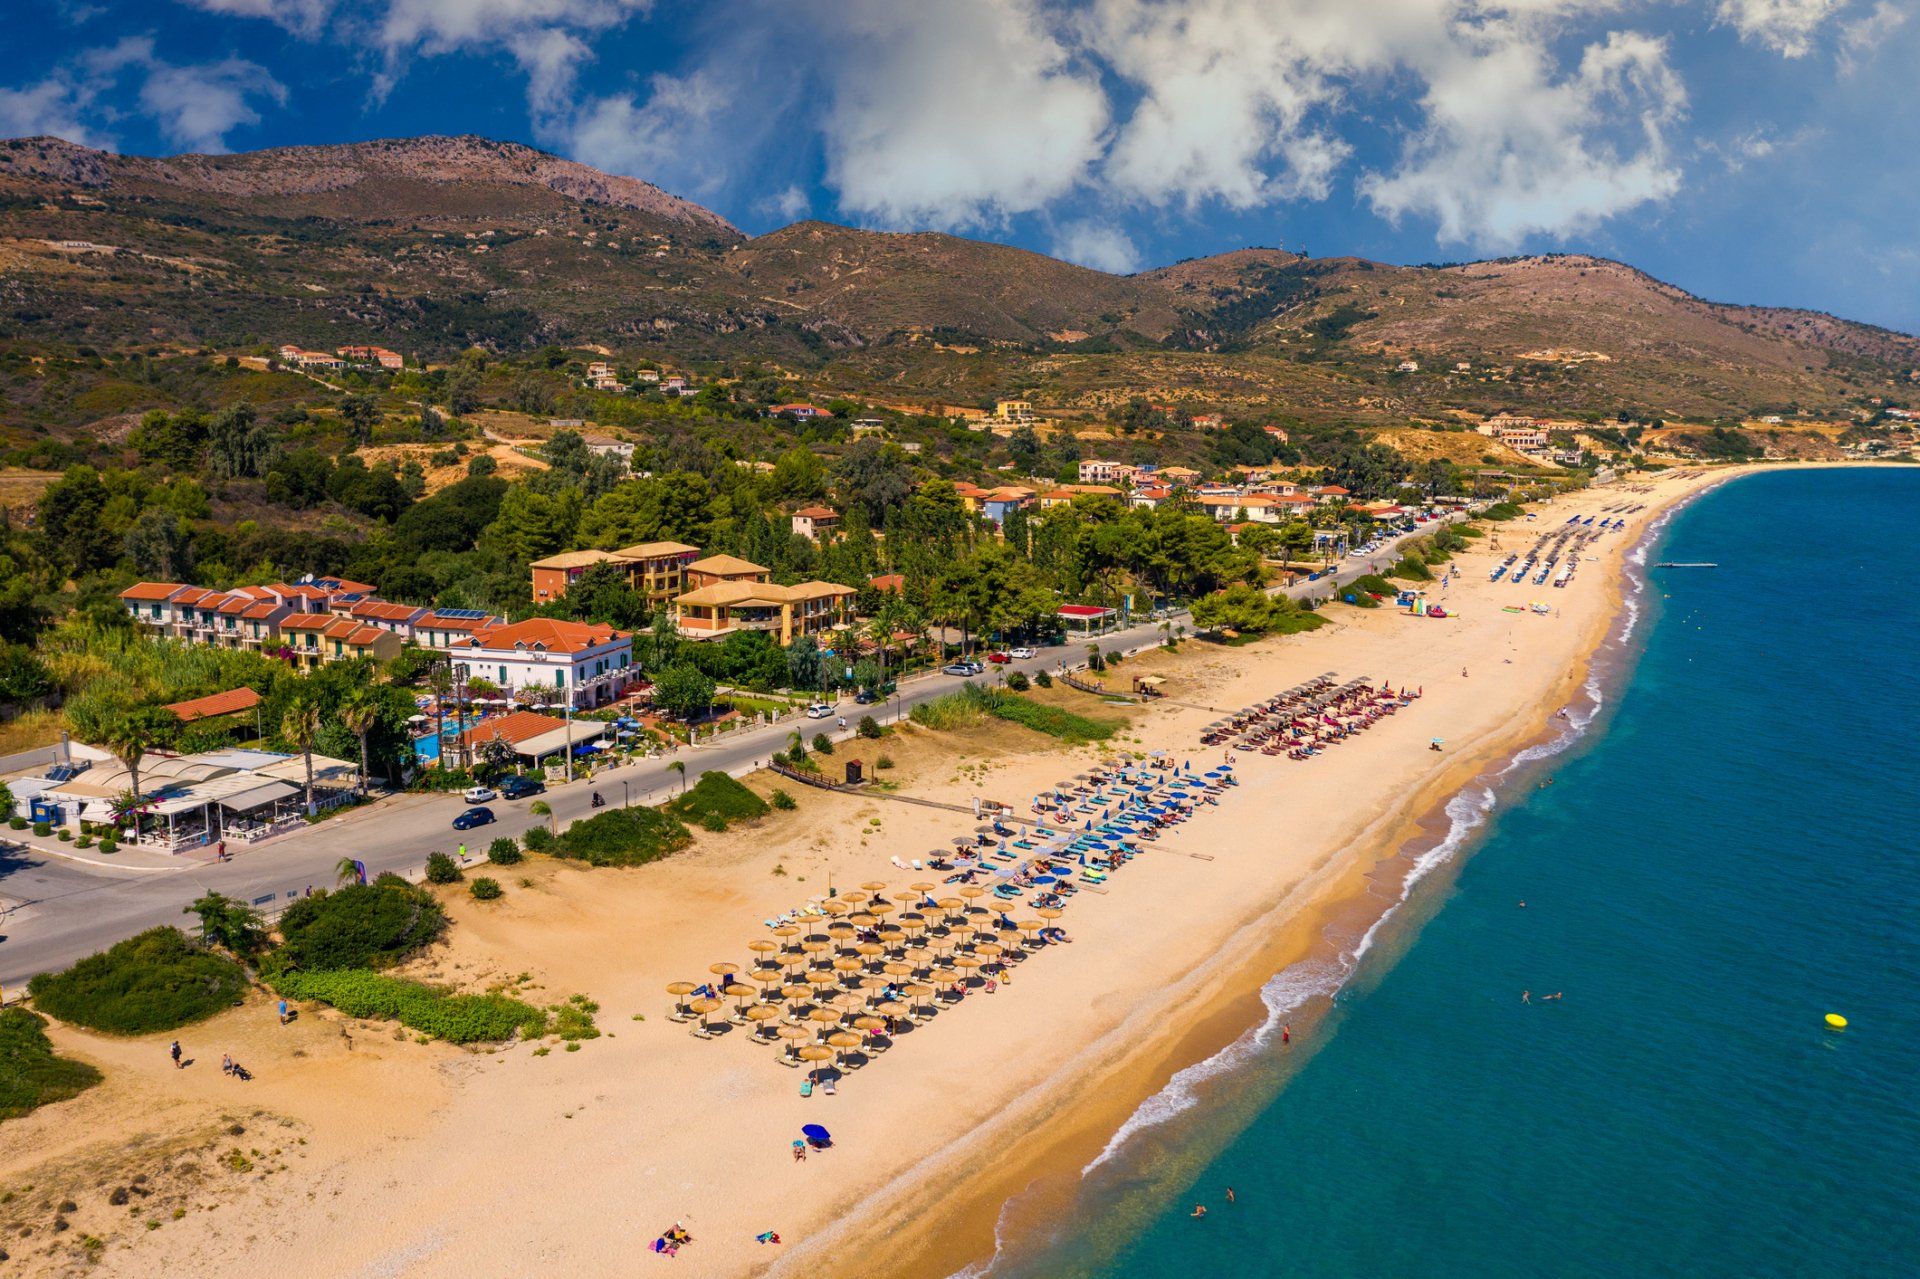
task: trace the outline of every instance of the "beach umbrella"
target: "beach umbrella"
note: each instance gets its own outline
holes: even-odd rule
[[[1064,912],[1061,908],[1053,907],[1042,907],[1036,909],[1036,914],[1048,919],[1053,919],[1061,917]]]
[[[885,1029],[887,1024],[885,1018],[870,1014],[854,1017],[853,1025],[862,1030],[872,1031]]]
[[[779,1038],[791,1040],[800,1040],[810,1038],[813,1032],[806,1027],[794,1025],[784,1025],[776,1029],[775,1033]]]
[[[847,921],[850,925],[857,927],[871,927],[879,923],[878,917],[870,912],[865,911],[852,914]]]
[[[730,983],[721,988],[721,994],[728,997],[749,999],[755,996],[756,992],[749,986],[739,983]]]
[[[940,966],[930,970],[929,977],[937,983],[945,983],[957,980],[959,976],[958,970],[949,966]]]
[[[974,955],[963,955],[953,958],[952,963],[955,968],[966,970],[972,970],[981,967],[986,961]]]
[[[912,966],[905,962],[891,961],[883,965],[883,971],[889,975],[898,976],[909,976],[913,970]]]
[[[686,1008],[685,997],[697,988],[695,983],[684,981],[678,981],[667,984],[666,992],[675,997],[673,1007],[669,1015],[670,1020],[686,1020]]]
[[[806,1045],[798,1049],[795,1055],[804,1061],[815,1062],[831,1060],[834,1055],[833,1051],[826,1047],[818,1045]]]
[[[864,956],[877,956],[885,953],[885,947],[878,943],[866,942],[855,947],[857,953]]]
[[[869,914],[878,917],[893,912],[898,909],[897,903],[881,901],[869,903]]]
[[[828,934],[835,937],[844,937],[853,934],[856,930],[856,926],[849,920],[836,920],[827,926]]]
[[[805,983],[791,983],[782,986],[779,992],[782,998],[793,1000],[805,998],[812,994],[812,987]]]
[[[987,941],[976,943],[974,950],[975,954],[989,958],[1004,954],[1004,948],[1000,943]]]
[[[869,899],[869,893],[862,891],[849,891],[839,895],[839,900],[852,905],[858,905],[865,902]]]
[[[878,929],[877,936],[885,943],[897,943],[904,939],[905,933],[901,927],[889,925]]]
[[[839,1023],[843,1014],[832,1009],[823,1007],[811,1009],[805,1019],[822,1024]]]
[[[740,971],[738,964],[722,962],[710,965],[709,972],[724,977]]]
[[[817,970],[808,974],[807,981],[810,986],[817,987],[824,987],[837,985],[841,979],[836,973],[826,970]]]
[[[986,890],[977,886],[969,885],[958,890],[958,896],[969,900],[976,899],[986,894]]]
[[[832,967],[839,972],[851,972],[861,968],[861,960],[852,956],[839,956],[832,961]]]
[[[818,1148],[824,1148],[832,1145],[832,1140],[828,1130],[817,1124],[806,1124],[802,1128],[803,1137],[811,1144]]]
[[[884,881],[870,881],[861,885],[862,889],[870,893],[878,893],[884,891],[887,885]]]
[[[909,890],[919,893],[931,892],[937,885],[926,881],[920,881],[908,885]]]
[[[748,943],[748,949],[757,954],[767,954],[775,951],[779,948],[776,943],[762,939]]]
[[[826,1043],[835,1048],[844,1050],[859,1047],[862,1042],[862,1035],[849,1031],[839,1031],[831,1034],[826,1038]]]

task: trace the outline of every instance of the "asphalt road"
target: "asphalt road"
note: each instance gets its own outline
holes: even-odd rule
[[[464,834],[451,829],[451,820],[467,807],[457,794],[402,795],[318,824],[252,851],[237,852],[228,863],[185,862],[161,870],[97,865],[0,840],[0,988],[11,998],[31,974],[57,969],[143,930],[169,922],[183,925],[185,905],[211,889],[272,912],[309,888],[331,886],[341,857],[352,856],[364,861],[370,875],[420,869],[431,851],[453,852],[462,844],[479,857],[494,838],[522,833],[544,820],[526,812],[531,800],[495,801],[489,804],[499,820]],[[849,735],[832,721],[787,721],[726,735],[719,743],[602,771],[591,785],[584,781],[554,786],[544,796],[561,826],[591,813],[590,793],[596,790],[609,805],[660,803],[678,793],[679,776],[666,768],[673,758],[685,761],[689,780],[705,770],[742,775],[763,767],[772,753],[784,749],[790,732],[802,725],[810,738],[818,730],[838,739]],[[939,673],[904,683],[898,695],[881,705],[839,707],[850,723],[872,713],[885,724],[966,681]],[[1085,664],[1085,644],[1077,642],[1042,650],[1036,658],[990,670],[978,680],[994,680],[996,669],[1031,673]],[[1397,539],[1364,559],[1349,560],[1331,580],[1297,584],[1286,592],[1296,597],[1326,594],[1336,581],[1343,583],[1388,562]],[[1163,639],[1158,620],[1100,638],[1103,647],[1133,650]]]

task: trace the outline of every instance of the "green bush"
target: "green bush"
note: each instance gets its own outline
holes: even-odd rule
[[[1358,578],[1345,589],[1349,591],[1363,591],[1390,598],[1396,597],[1402,588],[1377,574],[1366,574]]]
[[[268,963],[275,969],[334,970],[386,967],[438,938],[445,926],[445,914],[429,892],[392,875],[383,875],[366,885],[352,885],[331,891],[323,890],[294,902],[280,918],[283,941]]]
[[[104,838],[100,841],[99,850],[103,853],[112,853],[117,851],[118,846],[117,841],[110,838]]]
[[[882,737],[884,731],[872,715],[863,715],[859,720],[857,726],[857,733],[861,738],[870,739],[878,739]]]
[[[245,974],[238,963],[197,946],[177,928],[162,925],[81,960],[65,972],[38,975],[29,982],[28,991],[38,1008],[62,1020],[104,1032],[133,1035],[172,1030],[211,1016],[238,1003],[245,989]]]
[[[70,842],[73,837],[71,830],[65,827],[61,827],[56,833],[56,838],[61,842]]]
[[[1051,688],[1054,682],[1050,673],[1044,670],[1036,673],[1033,678],[1035,683],[1042,688]]]
[[[770,801],[772,808],[777,810],[788,811],[795,809],[797,805],[792,795],[783,789],[776,788],[771,792]]]
[[[710,830],[723,830],[732,823],[757,819],[770,811],[767,803],[751,790],[727,774],[709,770],[683,795],[665,805],[665,810],[676,818],[700,824]],[[720,823],[717,827],[711,823],[716,817]]]
[[[45,837],[51,834],[52,828],[50,823],[42,821],[33,823],[32,828],[33,834],[40,837]]]
[[[26,1008],[0,1008],[0,1121],[27,1114],[39,1106],[70,1098],[101,1081],[100,1072],[86,1063],[58,1057],[44,1031],[45,1019]]]
[[[1404,558],[1387,570],[1388,576],[1414,581],[1432,581],[1434,576],[1418,552],[1410,551]]]
[[[895,767],[894,759],[887,755],[883,754],[877,757],[875,764],[876,770],[890,770]]]
[[[477,900],[488,901],[498,899],[504,894],[499,882],[493,878],[481,876],[474,879],[470,885],[470,894]]]
[[[1047,706],[1005,691],[969,684],[915,707],[911,714],[912,720],[927,727],[942,730],[957,729],[986,716],[1007,720],[1073,744],[1106,740],[1119,728],[1119,722],[1093,719],[1057,707]]]
[[[600,1037],[600,1033],[593,1018],[600,1008],[598,1003],[581,994],[574,994],[566,1002],[553,1006],[550,1031],[562,1040],[570,1042]]]
[[[437,851],[430,854],[427,860],[425,873],[428,882],[436,884],[448,884],[456,882],[462,878],[461,869],[453,857],[446,853]]]
[[[608,810],[570,826],[552,845],[553,855],[580,860],[595,866],[644,865],[687,847],[692,835],[676,816],[660,809],[638,806]],[[684,799],[693,798],[691,791]]]
[[[812,747],[815,752],[822,755],[832,755],[834,748],[831,739],[824,733],[819,733],[813,738]]]
[[[530,1038],[546,1032],[548,1014],[530,1005],[503,995],[460,995],[421,983],[360,970],[287,972],[273,979],[273,986],[286,998],[321,1001],[352,1017],[395,1020],[417,1032],[458,1044],[506,1040],[518,1032]]]
[[[1009,674],[1006,678],[1006,687],[1012,691],[1021,692],[1027,691],[1031,686],[1028,678],[1024,673],[1016,671]]]
[[[488,860],[493,864],[506,866],[518,864],[523,861],[523,853],[512,838],[503,836],[491,841],[488,852]]]
[[[525,848],[530,851],[541,851],[549,849],[555,843],[555,837],[549,829],[543,826],[530,828],[522,836],[522,842]]]
[[[86,849],[92,846],[93,842],[92,836],[86,834],[82,834],[74,841],[76,848]]]
[[[15,831],[26,829],[29,825],[28,819],[16,815],[8,819],[8,826]]]

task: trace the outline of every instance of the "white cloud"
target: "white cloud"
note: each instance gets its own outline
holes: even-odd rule
[[[767,200],[765,207],[780,217],[790,222],[802,219],[811,212],[811,200],[803,189],[797,184],[791,184]]]
[[[1087,267],[1115,274],[1129,274],[1140,269],[1142,259],[1133,241],[1116,225],[1092,219],[1082,219],[1069,222],[1057,228],[1052,237],[1049,251],[1052,256]]]
[[[1799,58],[1810,52],[1812,35],[1848,0],[1719,0],[1717,20],[1736,29],[1743,39],[1761,44],[1789,58]]]
[[[267,19],[289,31],[305,36],[312,36],[320,32],[332,17],[335,9],[335,0],[182,0],[187,4],[207,12],[228,16]]]
[[[266,97],[284,105],[288,91],[261,66],[242,59],[230,58],[218,62],[194,65],[174,65],[156,60],[150,63],[138,98],[142,110],[156,120],[166,141],[198,152],[226,152],[226,135],[237,127],[260,124],[261,118],[253,100]]]
[[[1107,98],[1092,70],[1076,65],[1032,0],[979,0],[917,8],[884,0],[820,0],[804,9],[804,15],[827,26],[827,37],[807,46],[809,53],[828,59],[822,70],[828,102],[822,123],[827,175],[844,209],[883,225],[951,228],[980,225],[1041,208],[1078,187],[1099,155],[1109,116]]]
[[[66,75],[57,73],[36,83],[17,88],[0,87],[0,136],[11,137],[50,135],[81,145],[99,147],[110,145],[110,138],[87,122],[94,95]]]
[[[1686,93],[1668,64],[1664,41],[1618,31],[1584,49],[1577,70],[1559,77],[1543,46],[1530,39],[1494,35],[1486,47],[1457,50],[1432,68],[1422,105],[1427,119],[1409,143],[1402,165],[1392,173],[1372,173],[1361,179],[1360,190],[1377,211],[1392,219],[1415,213],[1435,218],[1440,241],[1508,249],[1535,235],[1561,236],[1647,202],[1665,199],[1678,191],[1681,174],[1667,155],[1666,131],[1685,108]]]
[[[725,87],[710,74],[700,71],[681,77],[658,75],[652,78],[645,103],[626,93],[589,99],[567,118],[550,120],[542,135],[580,161],[608,170],[638,176],[679,191],[698,194],[708,192],[726,177],[721,140],[715,136],[716,124],[731,101]]]
[[[1839,41],[1838,64],[1843,74],[1852,75],[1875,56],[1883,42],[1906,23],[1911,15],[1888,0],[1881,0],[1870,12],[1842,27]]]

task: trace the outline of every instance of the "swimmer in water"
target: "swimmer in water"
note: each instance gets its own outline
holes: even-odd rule
[[[1523,991],[1522,998],[1522,1002],[1525,1004],[1530,1004],[1531,1000],[1530,995],[1530,991]]]
[[[1200,1219],[1205,1217],[1207,1210],[1203,1205],[1195,1205],[1194,1210],[1190,1213],[1190,1217],[1194,1219]]]
[[[1227,1201],[1230,1203],[1236,1202],[1236,1198],[1235,1193],[1232,1187],[1228,1187],[1225,1192]]]

